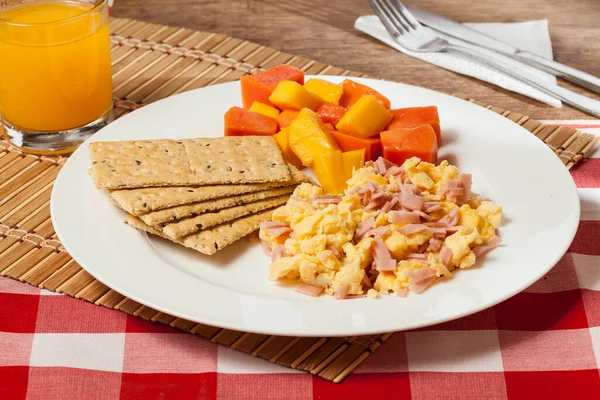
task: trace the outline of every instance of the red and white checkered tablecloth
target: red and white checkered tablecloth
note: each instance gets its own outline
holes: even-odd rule
[[[395,334],[341,384],[336,384],[244,354],[177,330],[33,287],[5,278],[0,278],[0,399],[173,399],[351,399],[355,398],[392,399],[482,398],[487,399],[600,399],[600,150],[572,171],[581,200],[582,210],[579,230],[569,251],[545,277],[523,292],[493,308],[465,318],[433,327]],[[600,136],[600,123],[569,121],[570,125]]]

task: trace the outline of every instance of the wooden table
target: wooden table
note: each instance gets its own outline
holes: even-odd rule
[[[226,34],[249,40],[297,55],[307,57],[348,69],[367,73],[374,76],[447,92],[461,92],[481,101],[525,114],[538,119],[588,119],[593,118],[568,106],[557,109],[477,80],[462,76],[404,55],[370,38],[353,28],[353,22],[359,15],[373,14],[366,0],[175,0],[116,0],[112,15]],[[442,0],[405,0],[404,5],[417,6],[462,22],[513,22],[548,18],[556,60],[599,76],[600,34],[600,0],[578,0],[565,3],[552,0],[508,0],[498,3],[494,1],[464,0],[453,2]],[[575,87],[577,92],[590,93]],[[566,83],[561,83],[570,88],[575,86]]]

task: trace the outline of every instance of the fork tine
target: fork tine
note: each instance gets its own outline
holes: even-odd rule
[[[375,12],[390,35],[397,37],[402,36],[405,32],[403,27],[396,24],[392,19],[388,9],[384,5],[382,0],[369,0],[372,7]]]
[[[422,26],[418,21],[406,7],[398,0],[391,0],[395,5],[394,9],[395,8],[398,12],[409,25],[415,29],[418,29],[422,27]]]
[[[404,7],[400,1],[396,0],[387,0],[388,5],[389,3],[389,8],[394,16],[396,20],[400,21],[407,31],[415,30],[421,27],[421,26],[417,21],[417,25],[411,23],[405,16],[402,12],[402,7],[407,13],[406,7]]]
[[[388,1],[384,0],[375,0],[371,2],[378,8],[375,11],[379,10],[378,15],[386,27],[386,28],[390,33],[390,28],[395,31],[397,35],[402,35],[408,32],[409,27],[400,21],[394,13],[392,8]],[[387,21],[387,26],[386,24],[384,21]]]

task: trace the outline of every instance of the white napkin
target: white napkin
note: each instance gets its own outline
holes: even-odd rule
[[[452,71],[479,79],[556,107],[561,107],[562,103],[557,99],[544,93],[533,87],[481,63],[464,56],[448,53],[419,53],[408,51],[399,46],[389,34],[376,16],[361,16],[355,22],[355,28],[408,55]],[[471,23],[465,25],[503,41],[546,58],[552,59],[552,48],[548,28],[548,20],[533,21],[517,23]],[[500,56],[515,66],[513,68],[529,72],[550,83],[556,83],[556,78],[552,75],[513,60],[508,57]],[[439,34],[451,42],[473,48],[477,47],[457,39]],[[481,51],[498,54],[485,49],[477,48]]]

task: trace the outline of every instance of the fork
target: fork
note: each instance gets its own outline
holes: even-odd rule
[[[440,37],[431,29],[420,24],[417,20],[399,0],[369,0],[372,7],[386,29],[399,45],[410,51],[421,52],[446,52],[465,55],[530,85],[547,94],[555,97],[570,105],[596,117],[600,117],[600,102],[556,85],[545,82],[527,72],[515,70],[513,65],[500,58],[490,55],[462,46],[452,44]]]

